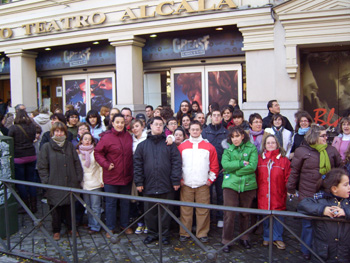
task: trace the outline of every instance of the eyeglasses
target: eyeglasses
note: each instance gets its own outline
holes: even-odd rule
[[[327,134],[323,134],[323,135],[318,136],[320,137],[327,138],[328,137]]]
[[[172,126],[176,126],[177,125],[176,121],[175,123],[168,123],[168,125]]]
[[[306,120],[301,120],[300,123],[308,123],[310,121]]]

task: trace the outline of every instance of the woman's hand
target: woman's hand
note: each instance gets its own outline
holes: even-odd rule
[[[249,164],[249,162],[247,161],[243,161],[244,166],[250,165]]]
[[[325,207],[323,214],[324,215],[329,217],[334,218],[333,209],[333,207],[326,206],[328,207]]]
[[[345,216],[345,211],[341,208],[336,206],[332,206],[331,208],[333,212],[334,217],[340,217]]]
[[[108,170],[109,171],[113,169],[114,169],[114,164],[112,163],[110,163]]]

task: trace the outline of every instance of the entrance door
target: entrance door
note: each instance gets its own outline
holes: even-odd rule
[[[230,99],[237,98],[240,105],[242,102],[242,68],[240,64],[234,64],[230,65],[205,66],[195,67],[191,67],[175,68],[171,69],[172,97],[172,104],[175,113],[179,108],[182,100],[187,100],[191,102],[197,101],[201,107],[202,111],[206,113],[208,105],[214,102],[218,103],[220,107],[227,105]]]

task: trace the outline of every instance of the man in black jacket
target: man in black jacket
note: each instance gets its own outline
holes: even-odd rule
[[[263,119],[263,129],[270,127],[271,127],[271,120],[273,115],[276,114],[280,114],[280,106],[277,100],[270,100],[267,105],[267,107],[269,111],[268,115],[264,118]],[[294,130],[288,119],[284,116],[283,116],[285,124],[285,126],[284,128],[292,132],[293,134]]]
[[[140,143],[139,144],[134,155],[134,181],[138,191],[143,193],[147,197],[166,199],[174,199],[174,190],[177,191],[180,186],[180,182],[182,174],[182,161],[181,156],[175,144],[169,145],[166,144],[166,137],[163,131],[163,120],[159,117],[154,117],[151,122],[151,131],[146,140]],[[148,229],[148,235],[144,242],[146,245],[156,240],[158,236],[158,209],[156,206],[154,209],[145,215],[145,222]],[[162,224],[162,243],[165,245],[169,244],[169,234],[171,218],[169,214],[163,211],[161,218]],[[144,206],[146,211],[154,204],[146,202]]]

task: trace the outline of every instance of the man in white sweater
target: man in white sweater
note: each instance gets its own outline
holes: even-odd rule
[[[201,137],[202,127],[199,121],[193,121],[190,125],[190,138],[182,143],[179,148],[182,158],[182,176],[180,194],[180,200],[187,202],[195,202],[199,203],[210,204],[210,196],[209,187],[214,182],[219,171],[219,167],[217,155],[215,147],[206,140]],[[208,234],[210,227],[210,216],[209,209],[196,208],[196,236],[203,242],[208,242]],[[181,215],[181,221],[187,229],[192,230],[193,208],[191,207],[182,206],[180,209]],[[187,241],[190,235],[186,232],[184,228],[180,226],[180,241]]]

